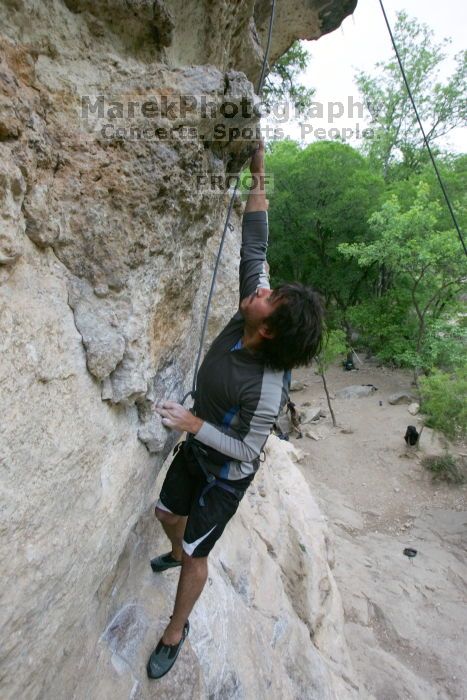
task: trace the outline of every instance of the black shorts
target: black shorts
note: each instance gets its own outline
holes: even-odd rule
[[[234,481],[222,479],[217,480],[236,490],[234,494],[216,485],[205,492],[203,496],[204,505],[200,505],[200,499],[208,483],[205,475],[184,442],[176,448],[176,453],[169,468],[162,487],[157,505],[161,509],[180,516],[188,516],[183,541],[183,549],[189,555],[195,557],[206,557],[224,530],[228,522],[235,513],[246,490],[253,479],[253,475]]]

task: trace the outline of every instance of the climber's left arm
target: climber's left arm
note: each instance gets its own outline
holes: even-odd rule
[[[283,373],[270,371],[264,379],[261,394],[264,399],[259,407],[257,392],[252,390],[246,390],[237,418],[242,430],[225,429],[193,415],[179,404],[171,401],[164,401],[155,408],[162,417],[162,422],[165,427],[193,434],[198,441],[215,450],[223,456],[243,462],[250,462],[258,457],[284,401],[284,382]]]

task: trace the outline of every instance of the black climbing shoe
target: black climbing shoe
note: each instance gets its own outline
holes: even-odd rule
[[[176,660],[189,631],[189,620],[185,624],[181,638],[178,644],[174,645],[166,645],[160,640],[150,657],[147,666],[147,674],[149,678],[154,679],[160,678],[170,671]]]
[[[161,572],[167,569],[176,567],[181,566],[181,562],[173,558],[170,552],[159,556],[154,558],[150,562],[151,567],[154,572]]]

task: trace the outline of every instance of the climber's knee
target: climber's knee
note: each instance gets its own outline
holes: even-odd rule
[[[155,508],[155,515],[158,520],[163,523],[170,525],[174,525],[180,520],[181,516],[172,513],[162,509],[157,506]]]

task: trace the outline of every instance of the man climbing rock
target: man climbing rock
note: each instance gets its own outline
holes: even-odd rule
[[[161,490],[155,513],[171,543],[171,551],[152,559],[151,566],[156,573],[181,565],[181,570],[173,613],[160,641],[148,660],[147,671],[150,678],[160,678],[172,668],[189,629],[188,618],[205,584],[208,573],[208,555],[236,510],[259,466],[261,452],[279,412],[287,400],[291,368],[309,363],[318,351],[321,342],[323,310],[319,296],[311,289],[299,284],[286,284],[273,290],[269,286],[266,258],[268,235],[267,202],[264,190],[264,147],[261,142],[250,163],[253,182],[244,212],[240,261],[240,302],[238,311],[212,344],[200,368],[193,412],[172,401],[162,401],[156,408],[165,427],[188,433],[187,440],[178,445]]]

